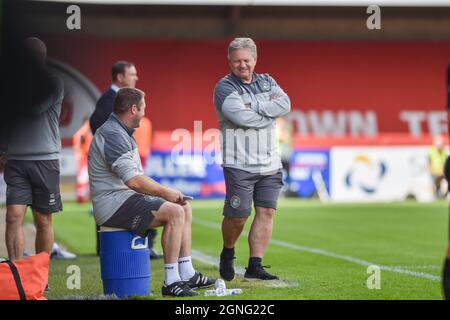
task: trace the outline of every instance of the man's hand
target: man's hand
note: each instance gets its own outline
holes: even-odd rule
[[[155,196],[158,196],[170,202],[176,203],[182,205],[183,205],[187,202],[183,200],[183,195],[180,191],[173,189],[165,187],[155,181],[149,177],[142,175],[137,175],[124,183],[131,189],[139,193]]]
[[[4,172],[5,167],[7,160],[7,156],[5,155],[1,155],[0,158],[0,173],[3,172]]]
[[[168,188],[164,188],[166,189],[162,196],[164,199],[170,202],[181,204],[184,202],[183,199],[183,194],[179,191],[174,189]]]

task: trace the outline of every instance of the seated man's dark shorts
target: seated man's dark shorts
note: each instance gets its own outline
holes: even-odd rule
[[[60,175],[59,160],[39,160],[35,161],[29,160],[8,160],[5,167],[4,176],[5,183],[7,184],[6,197],[6,205],[30,205],[32,209],[42,213],[52,213],[62,211],[62,204],[60,192]]]
[[[146,237],[150,228],[149,226],[154,218],[152,211],[158,211],[162,204],[167,201],[159,197],[155,197],[138,193],[136,193],[128,198],[116,212],[102,225],[108,227],[125,229],[136,232],[140,237]]]
[[[283,185],[282,176],[282,171],[280,170],[268,175],[256,173],[252,173],[239,169],[224,167],[224,175],[226,186],[226,197],[223,211],[223,215],[227,217],[247,217],[251,214],[252,201],[256,207],[272,208],[276,209],[279,196]]]

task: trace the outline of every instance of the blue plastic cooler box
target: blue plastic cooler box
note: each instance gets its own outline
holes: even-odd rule
[[[148,296],[150,293],[150,276],[151,266],[149,257],[148,240],[139,236],[135,233],[127,230],[101,227],[100,232],[100,255],[101,275],[103,283],[104,295],[110,295],[114,294],[121,298],[133,296]]]

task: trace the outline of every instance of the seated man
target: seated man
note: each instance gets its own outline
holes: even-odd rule
[[[199,295],[193,288],[207,287],[213,285],[216,280],[207,277],[198,272],[193,268],[191,260],[191,229],[192,211],[189,203],[183,200],[183,194],[176,190],[165,187],[144,175],[136,143],[133,134],[135,128],[139,127],[140,119],[144,116],[145,106],[144,92],[134,88],[123,88],[118,91],[115,99],[113,112],[109,118],[96,132],[89,151],[88,164],[89,179],[95,220],[98,225],[125,229],[135,231],[138,235],[145,237],[150,229],[163,225],[162,240],[165,268],[165,279],[162,289],[162,296],[190,296]]]

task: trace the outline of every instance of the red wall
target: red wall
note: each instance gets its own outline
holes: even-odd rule
[[[408,132],[408,125],[398,117],[400,110],[423,110],[444,111],[446,106],[446,72],[450,57],[450,42],[381,42],[281,41],[257,40],[259,57],[256,72],[271,74],[290,96],[293,109],[304,110],[377,110],[378,132]],[[125,59],[133,62],[137,65],[139,80],[137,85],[147,93],[147,115],[152,119],[155,130],[170,130],[181,127],[192,129],[194,120],[203,120],[203,129],[217,127],[216,118],[212,102],[213,89],[217,81],[228,72],[226,50],[229,39],[217,40],[207,40],[101,39],[71,37],[67,39],[47,38],[49,56],[62,60],[77,69],[87,77],[103,92],[110,83],[110,67],[116,60]]]

